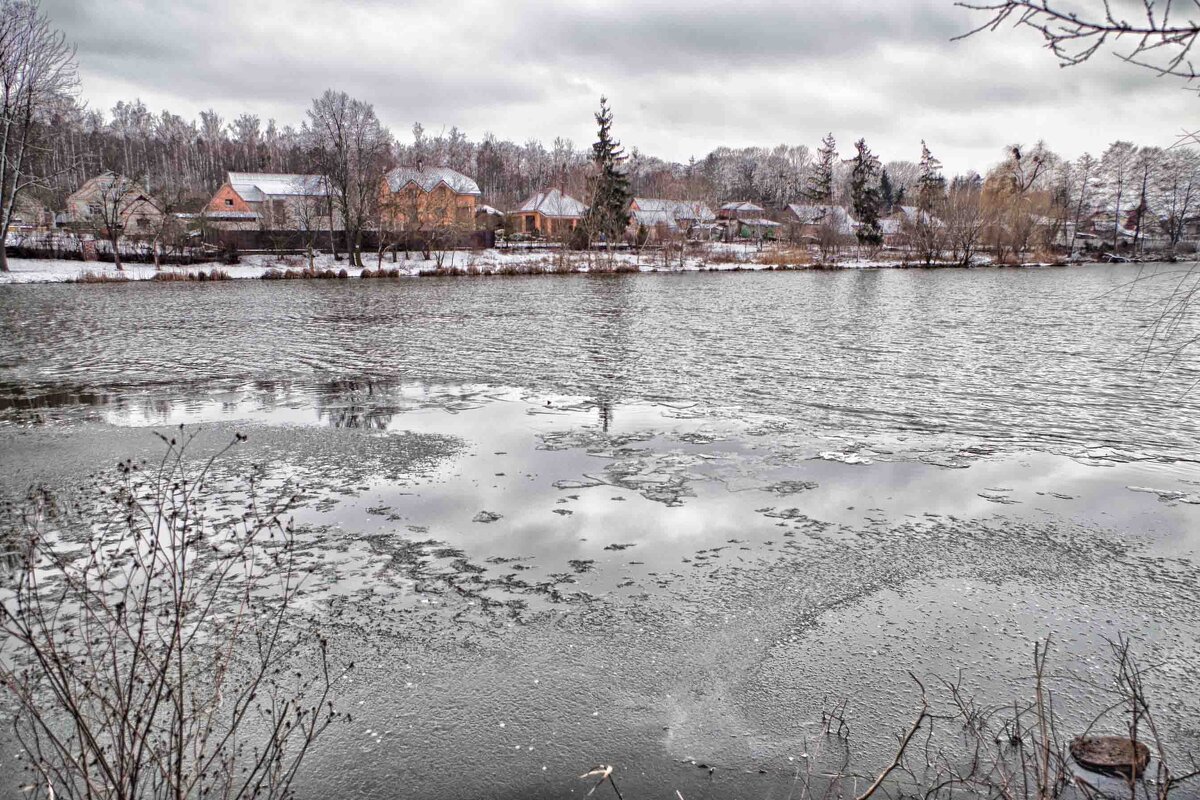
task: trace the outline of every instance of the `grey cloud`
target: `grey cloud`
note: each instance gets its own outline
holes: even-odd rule
[[[584,144],[593,133],[590,113],[600,92],[608,94],[617,111],[617,132],[627,145],[663,157],[684,159],[723,144],[815,143],[831,129],[845,142],[864,135],[885,158],[910,158],[922,137],[939,144],[948,169],[986,168],[1008,141],[1044,138],[1070,155],[1117,137],[1164,143],[1194,115],[1195,100],[1177,86],[1103,54],[1079,68],[1060,70],[1032,31],[1007,31],[951,43],[979,20],[947,0],[704,3],[697,0],[609,0],[603,4],[473,0],[420,0],[400,4],[387,0],[208,0],[198,3],[169,0],[43,0],[45,10],[78,44],[85,98],[100,109],[141,94],[189,117],[210,104],[225,115],[274,109],[283,124],[299,124],[311,98],[330,85],[369,100],[400,136],[418,118],[430,128],[456,124],[477,136],[487,129],[513,139],[565,137]]]

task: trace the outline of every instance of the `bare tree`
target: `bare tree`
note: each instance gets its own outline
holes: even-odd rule
[[[1162,218],[1162,227],[1171,248],[1177,248],[1185,232],[1187,219],[1193,215],[1200,191],[1200,157],[1192,148],[1177,148],[1166,151],[1154,190],[1154,202],[1152,206],[1158,209]]]
[[[1190,81],[1198,77],[1191,59],[1191,51],[1200,32],[1200,19],[1186,15],[1200,13],[1195,2],[1175,2],[1171,0],[1142,0],[1124,5],[1124,10],[1114,10],[1115,3],[1104,0],[1092,4],[1097,8],[1091,13],[1076,13],[1073,5],[1062,0],[965,0],[955,5],[988,15],[986,21],[958,39],[984,31],[994,31],[1007,23],[1034,29],[1042,35],[1046,47],[1051,50],[1063,66],[1072,66],[1086,61],[1110,43],[1117,47],[1116,55],[1129,63],[1148,68],[1159,74],[1175,76]]]
[[[1105,194],[1106,203],[1113,216],[1113,249],[1117,250],[1124,227],[1122,223],[1122,212],[1128,213],[1128,208],[1124,204],[1128,199],[1132,186],[1135,182],[1136,162],[1138,154],[1138,148],[1130,142],[1118,141],[1110,145],[1100,159],[1100,175]]]
[[[947,194],[943,220],[946,226],[946,239],[955,262],[961,266],[969,266],[981,245],[984,231],[987,225],[987,218],[982,197],[982,188],[977,179],[957,178],[952,182]]]
[[[144,470],[135,462],[122,462],[114,487],[101,485],[101,513],[78,519],[48,496],[36,495],[20,531],[15,580],[0,608],[4,650],[0,663],[0,688],[15,704],[14,730],[22,747],[32,796],[51,798],[284,798],[313,740],[340,717],[329,701],[334,680],[324,639],[313,639],[288,626],[299,587],[294,530],[284,520],[292,499],[266,500],[251,479],[242,513],[228,517],[209,508],[229,498],[213,485],[212,458],[193,466],[186,455],[190,440],[180,429],[157,466]],[[306,658],[316,663],[310,670],[292,665]]]
[[[74,48],[67,44],[64,34],[51,26],[36,0],[1,0],[0,5],[0,271],[9,271],[4,245],[20,195],[32,186],[45,186],[44,160],[41,156],[47,151],[45,118],[50,110],[72,94],[78,84]]]
[[[392,134],[379,122],[372,105],[352,98],[344,92],[337,92],[331,89],[314,100],[302,132],[318,172],[327,176],[335,205],[343,220],[346,248],[352,265],[363,266],[359,249],[361,234],[372,216],[374,205],[378,202],[383,178],[388,166],[392,147]]]
[[[86,221],[96,235],[108,241],[112,250],[116,270],[123,270],[120,251],[120,243],[126,232],[127,225],[131,219],[146,219],[145,233],[151,233],[150,221],[164,215],[151,201],[138,181],[108,172],[93,180],[93,191],[87,199]]]

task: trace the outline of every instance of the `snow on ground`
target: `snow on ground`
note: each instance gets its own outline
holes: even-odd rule
[[[752,243],[712,243],[700,249],[689,248],[681,264],[678,252],[671,257],[662,250],[648,248],[641,251],[623,250],[610,254],[596,251],[578,252],[546,247],[530,248],[516,246],[476,251],[447,251],[440,260],[443,271],[464,274],[612,271],[641,271],[754,270],[811,265],[814,255],[785,245],[759,247]],[[77,280],[88,275],[133,280],[152,280],[156,273],[194,273],[220,270],[233,279],[258,279],[271,270],[304,270],[308,265],[305,256],[247,255],[235,266],[215,262],[186,266],[165,266],[159,271],[150,264],[127,264],[119,272],[111,262],[9,258],[9,272],[0,272],[0,284],[62,282]],[[367,270],[396,269],[403,276],[413,277],[439,269],[437,258],[424,259],[420,252],[398,253],[394,260],[389,253],[381,261],[375,253],[364,253],[363,260]],[[847,256],[838,259],[835,266],[844,269],[871,269],[903,266],[899,259],[870,259]],[[361,269],[347,266],[346,260],[335,261],[330,254],[318,254],[313,265],[319,270],[346,270],[349,277],[360,277]]]

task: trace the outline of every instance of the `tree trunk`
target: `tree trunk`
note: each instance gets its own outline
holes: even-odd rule
[[[2,244],[0,244],[0,272],[10,272],[6,250],[6,247]]]
[[[123,267],[121,261],[117,239],[114,237],[109,240],[112,246],[115,268],[119,271],[123,271]]]

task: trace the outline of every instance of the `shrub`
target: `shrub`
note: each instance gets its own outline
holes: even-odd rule
[[[8,643],[0,667],[0,689],[12,703],[16,737],[25,747],[25,765],[33,795],[64,798],[289,797],[292,778],[313,741],[334,722],[349,719],[332,708],[332,686],[341,674],[330,665],[327,645],[290,626],[300,578],[294,529],[285,520],[295,497],[264,498],[252,479],[245,491],[234,493],[215,487],[210,470],[217,457],[194,464],[185,456],[190,440],[181,429],[175,438],[163,437],[167,453],[153,470],[131,461],[121,462],[111,480],[101,480],[96,501],[81,519],[46,491],[32,494],[11,560],[13,572],[0,613],[0,628]],[[209,512],[230,502],[243,505],[242,513],[226,516]],[[301,648],[316,650],[311,668],[296,663]],[[224,452],[246,440],[239,433]]]

